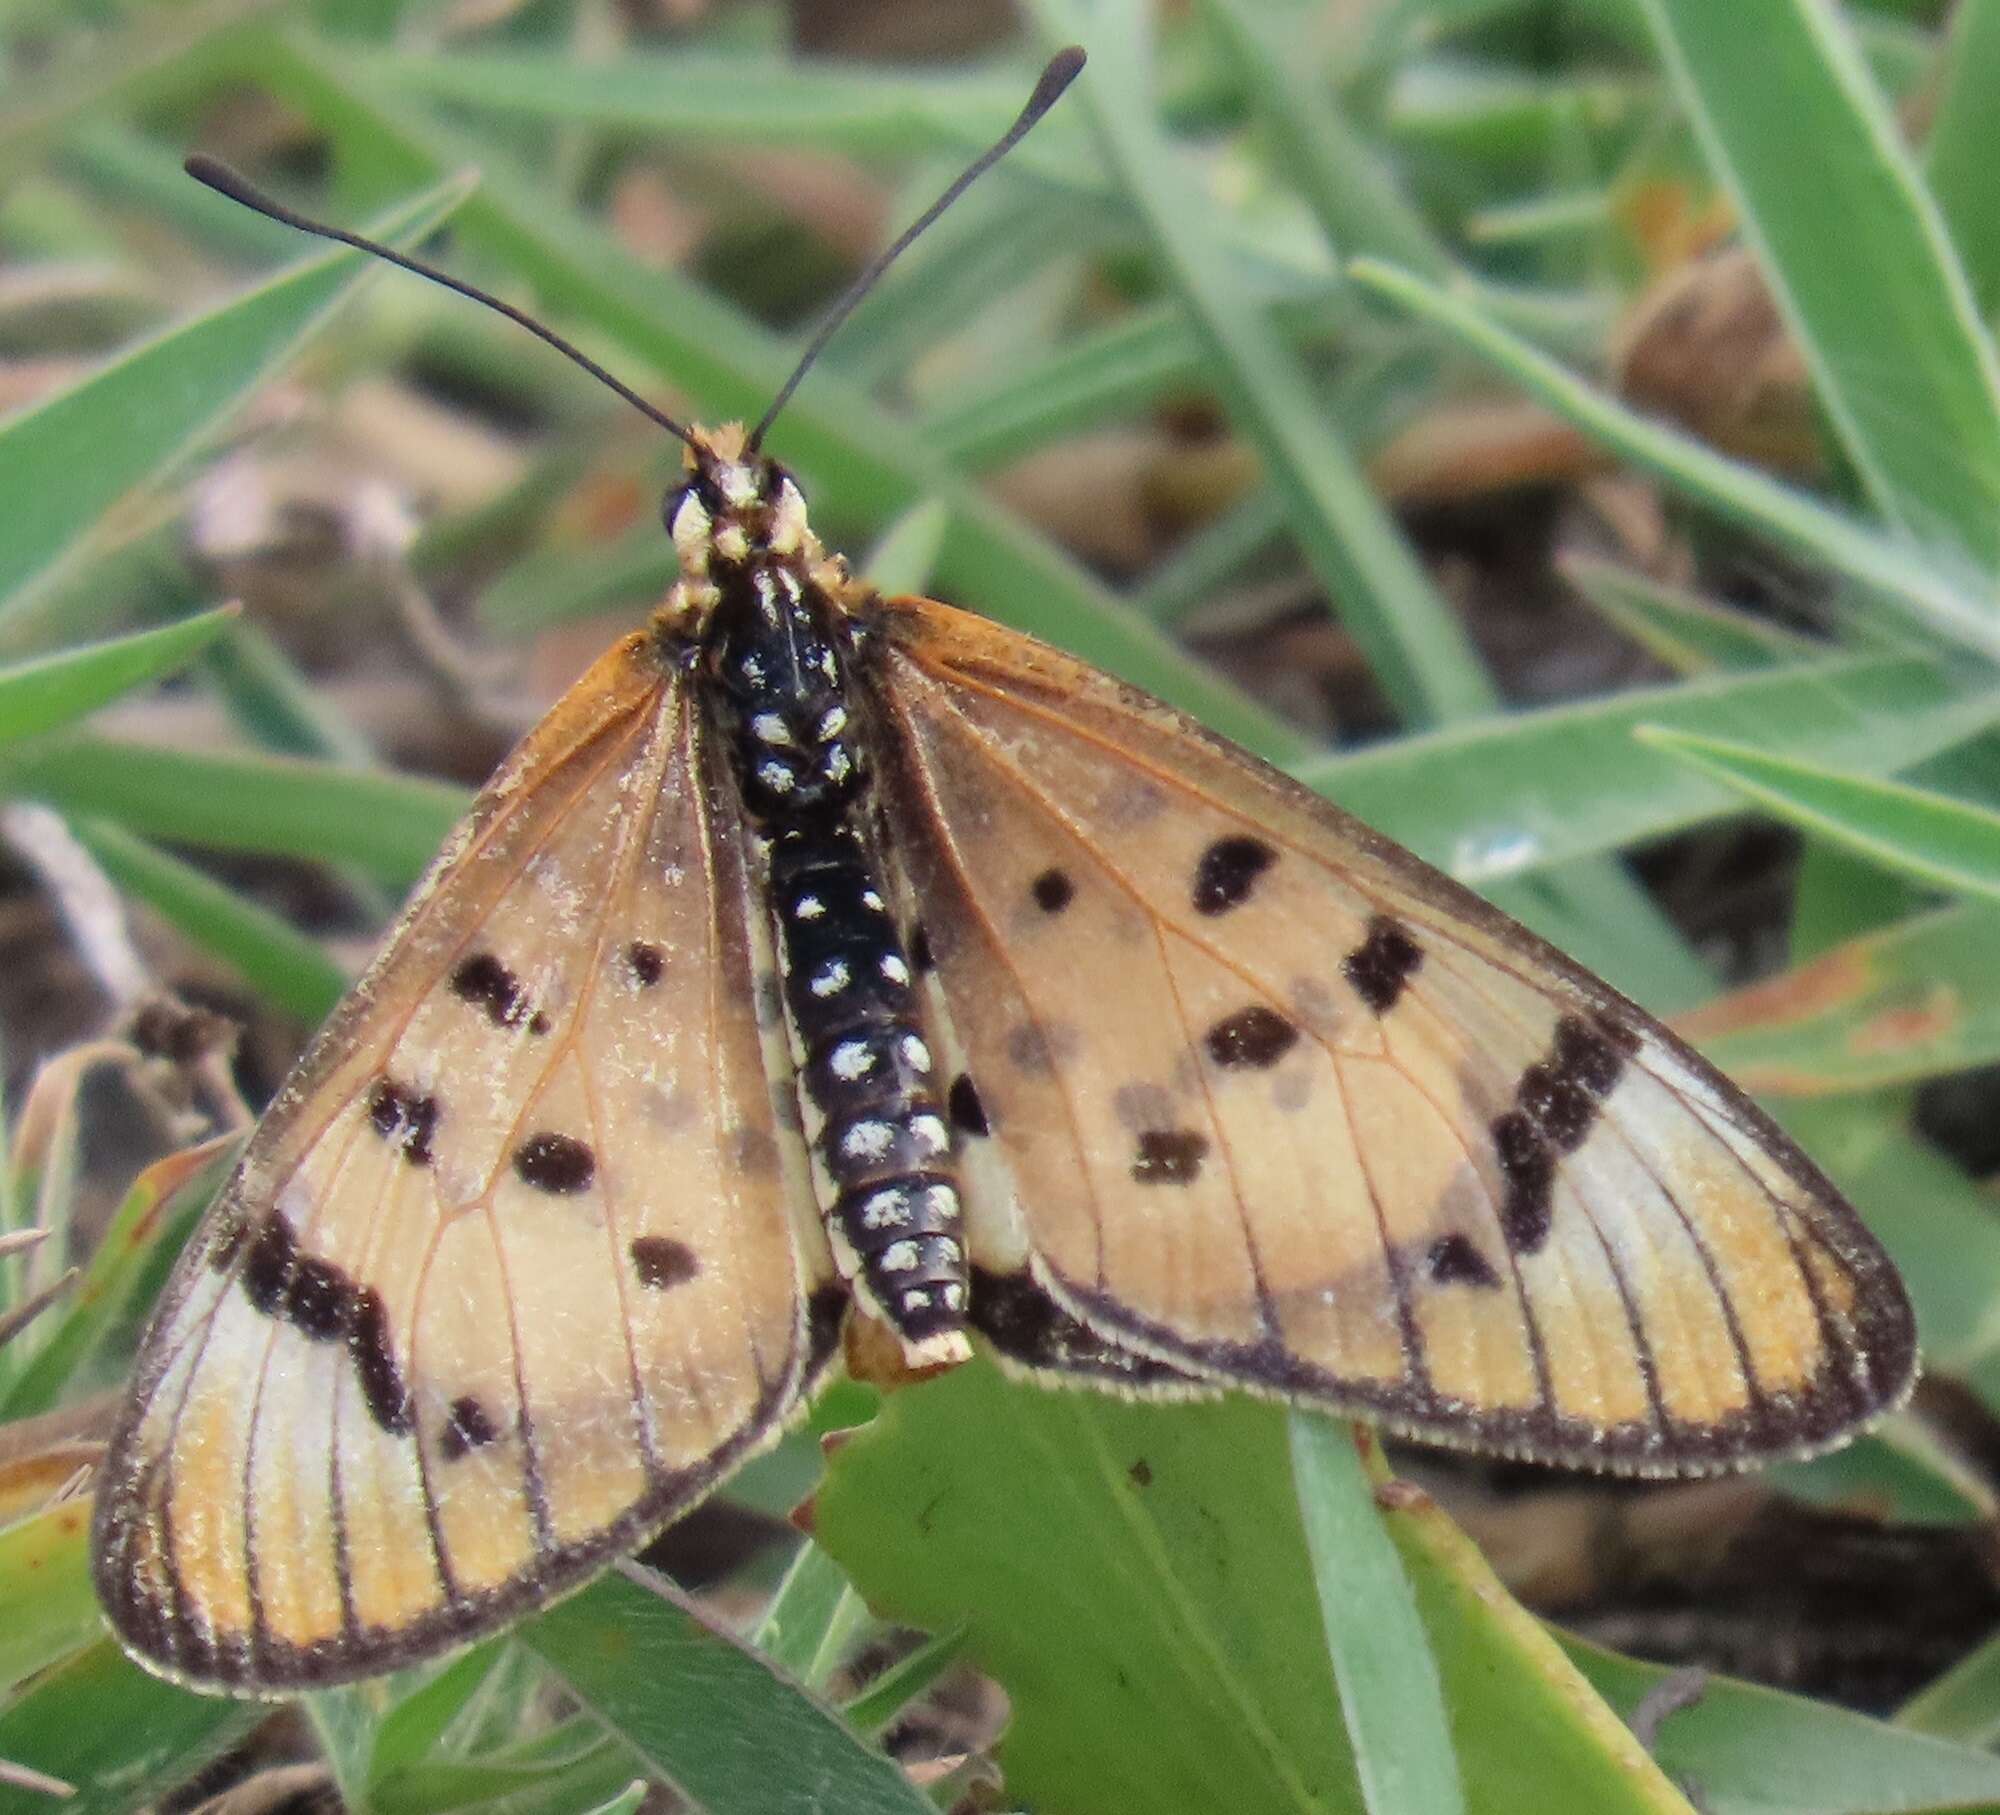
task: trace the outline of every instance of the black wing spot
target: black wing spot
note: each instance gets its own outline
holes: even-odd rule
[[[1463,1233],[1453,1232],[1440,1237],[1430,1246],[1425,1260],[1430,1279],[1439,1284],[1459,1284],[1485,1289],[1497,1288],[1501,1282],[1498,1273],[1473,1241]]]
[[[246,1297],[258,1312],[293,1328],[312,1341],[344,1340],[353,1360],[363,1398],[375,1423],[391,1435],[406,1435],[411,1427],[408,1397],[390,1342],[386,1312],[378,1291],[360,1286],[334,1262],[300,1254],[292,1227],[281,1213],[273,1209],[264,1217],[250,1246],[241,1278]]]
[[[627,947],[625,956],[635,982],[642,988],[651,988],[659,982],[665,970],[665,953],[658,945],[645,941],[633,941]]]
[[[371,1087],[365,1108],[375,1131],[384,1139],[398,1146],[406,1163],[419,1167],[429,1166],[434,1160],[432,1141],[440,1110],[435,1097],[421,1096],[383,1076]]]
[[[1257,838],[1239,835],[1219,839],[1205,849],[1196,865],[1190,897],[1197,913],[1214,917],[1238,907],[1249,898],[1262,875],[1278,860],[1275,849]]]
[[[1493,1125],[1496,1155],[1507,1190],[1500,1210],[1503,1233],[1514,1253],[1533,1254],[1546,1242],[1551,1224],[1553,1186],[1559,1157],[1577,1150],[1589,1135],[1639,1042],[1634,1032],[1608,1017],[1565,1016],[1556,1024],[1548,1056],[1526,1067],[1516,1087],[1516,1106]]]
[[[366,1407],[379,1428],[393,1436],[407,1436],[413,1427],[409,1395],[393,1351],[385,1305],[379,1293],[370,1286],[357,1291],[352,1323],[347,1339]]]
[[[1196,1178],[1210,1145],[1206,1136],[1191,1128],[1141,1131],[1138,1138],[1138,1154],[1130,1170],[1135,1182],[1148,1185],[1163,1184],[1187,1185]]]
[[[489,952],[477,952],[462,960],[449,978],[449,987],[459,999],[481,1010],[496,1027],[526,1026],[534,1033],[547,1033],[550,1025],[546,1016],[531,1009],[520,981],[497,956]]]
[[[1370,920],[1365,940],[1343,960],[1343,971],[1351,986],[1376,1016],[1386,1016],[1398,1001],[1408,981],[1421,965],[1423,950],[1394,919],[1379,914]]]
[[[948,1112],[953,1125],[968,1135],[984,1137],[990,1134],[990,1122],[984,1104],[969,1074],[961,1073],[955,1078],[948,1091],[947,1102]]]
[[[589,1190],[595,1176],[595,1157],[590,1147],[578,1139],[556,1132],[538,1132],[524,1140],[514,1153],[513,1164],[518,1177],[532,1188],[553,1195],[573,1195]]]
[[[1261,1069],[1275,1065],[1299,1040],[1299,1029],[1285,1017],[1263,1004],[1254,1004],[1220,1018],[1208,1030],[1203,1040],[1213,1061],[1219,1066]]]
[[[917,975],[929,974],[936,969],[936,961],[928,931],[921,921],[913,921],[904,941],[913,971]]]
[[[1031,893],[1036,904],[1045,914],[1054,915],[1066,908],[1074,898],[1075,886],[1069,876],[1060,868],[1052,867],[1039,874],[1030,885]]]
[[[456,1398],[450,1403],[438,1441],[439,1454],[447,1461],[455,1461],[476,1449],[485,1447],[498,1439],[501,1431],[478,1398],[467,1395]]]
[[[690,1282],[701,1273],[699,1257],[689,1245],[675,1239],[655,1236],[642,1236],[633,1239],[628,1250],[637,1277],[642,1285],[655,1290],[667,1290]]]
[[[1547,1240],[1551,1228],[1555,1157],[1528,1116],[1516,1109],[1498,1118],[1492,1128],[1496,1157],[1506,1190],[1500,1209],[1501,1230],[1510,1250],[1517,1254],[1536,1254]]]

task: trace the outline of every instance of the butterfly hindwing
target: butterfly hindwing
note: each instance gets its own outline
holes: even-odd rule
[[[392,1667],[546,1597],[684,1508],[783,1419],[831,1341],[808,1308],[832,1271],[811,1205],[803,1142],[775,1109],[753,984],[762,934],[731,793],[716,785],[688,690],[643,635],[624,642],[575,687],[495,778],[373,968],[312,1047],[181,1266],[149,1336],[100,1496],[99,1586],[123,1634],[151,1663],[198,1681],[269,1686],[330,1681]]]
[[[1035,642],[928,601],[887,601],[873,700],[884,734],[886,818],[926,940],[960,1136],[972,1261],[1004,1279],[1027,1273],[1100,1337],[1181,1369],[1374,1415],[1416,1434],[1550,1460],[1672,1473],[1814,1447],[1900,1395],[1914,1365],[1908,1309],[1885,1256],[1808,1160],[1710,1067],[1632,1005],[1457,885],[1167,707]]]

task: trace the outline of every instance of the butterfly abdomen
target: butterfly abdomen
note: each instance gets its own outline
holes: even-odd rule
[[[863,752],[854,737],[846,672],[834,629],[836,610],[791,564],[772,560],[724,578],[716,664],[743,805],[765,843],[767,892],[806,1125],[819,1157],[821,1202],[844,1267],[915,1355],[942,1357],[957,1353],[967,1305],[967,1267],[949,1133],[906,954],[865,830],[869,792]]]

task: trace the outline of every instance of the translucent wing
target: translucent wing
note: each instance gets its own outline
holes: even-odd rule
[[[99,1496],[97,1566],[101,1595],[128,1645],[169,1674],[237,1688],[323,1683],[391,1668],[544,1599],[690,1504],[779,1424],[830,1347],[838,1299],[811,1198],[803,1142],[775,1110],[753,981],[764,918],[752,910],[731,793],[710,778],[688,693],[640,635],[600,661],[499,772],[377,962],[323,1032],[252,1141],[239,1170],[183,1260],[148,1336]]]
[[[1688,1472],[1818,1446],[1899,1398],[1915,1365],[1911,1312],[1874,1240],[1805,1157],[1711,1067],[1610,988],[1398,847],[1151,699],[1033,641],[924,600],[886,603],[872,690],[895,850],[935,968],[932,984],[963,1145],[975,1319],[1016,1359],[1056,1370],[1017,1299],[1030,1286],[1101,1339],[1173,1368],[1368,1413],[1422,1437],[1535,1458],[1641,1472]],[[1010,1312],[995,1329],[980,1285],[999,1278]]]

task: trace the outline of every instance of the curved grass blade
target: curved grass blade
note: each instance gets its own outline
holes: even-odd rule
[[[0,535],[0,635],[31,597],[86,551],[90,530],[121,500],[168,469],[197,439],[217,426],[321,325],[374,266],[359,253],[343,250],[308,256],[271,278],[125,352],[98,370],[0,426],[0,493],[10,501],[6,532]],[[447,218],[470,192],[469,179],[456,177],[389,211],[370,224],[368,233],[395,243],[415,239]]]
[[[1851,36],[1825,0],[1759,0],[1753,54],[1747,50],[1743,16],[1710,0],[1641,0],[1666,66],[1714,171],[1735,201],[1739,221],[1812,375],[1817,398],[1875,509],[1916,548],[1938,550],[1945,569],[1961,565],[1989,578],[2000,572],[2000,366],[1939,213],[1906,150],[1901,129],[1871,79]]]
[[[237,607],[228,606],[155,629],[88,645],[33,660],[0,667],[0,742],[58,729],[127,693],[182,666],[235,616]]]
[[[1372,1815],[1463,1815],[1466,1805],[1438,1672],[1408,1579],[1376,1508],[1373,1482],[1358,1450],[1375,1443],[1347,1423],[1296,1411],[1288,1419],[1292,1464],[1305,1536],[1311,1555],[1324,1632],[1364,1800]]]
[[[1752,746],[1643,724],[1633,734],[1642,742],[1687,762],[1795,826],[1934,888],[2000,900],[2000,813],[1934,791],[1838,771]]]
[[[1355,282],[1444,331],[1616,453],[1653,473],[1673,490],[1868,588],[1856,608],[1895,608],[1899,614],[1990,659],[2000,659],[2000,624],[1976,585],[1969,588],[1917,551],[1634,410],[1581,380],[1458,294],[1376,261],[1360,259],[1348,267]]]
[[[835,1807],[845,1815],[936,1815],[895,1764],[864,1744],[829,1711],[739,1639],[709,1620],[662,1579],[628,1562],[521,1629],[520,1639],[559,1674],[574,1694],[653,1768],[700,1805],[714,1810],[755,1809],[774,1815],[811,1815]]]

